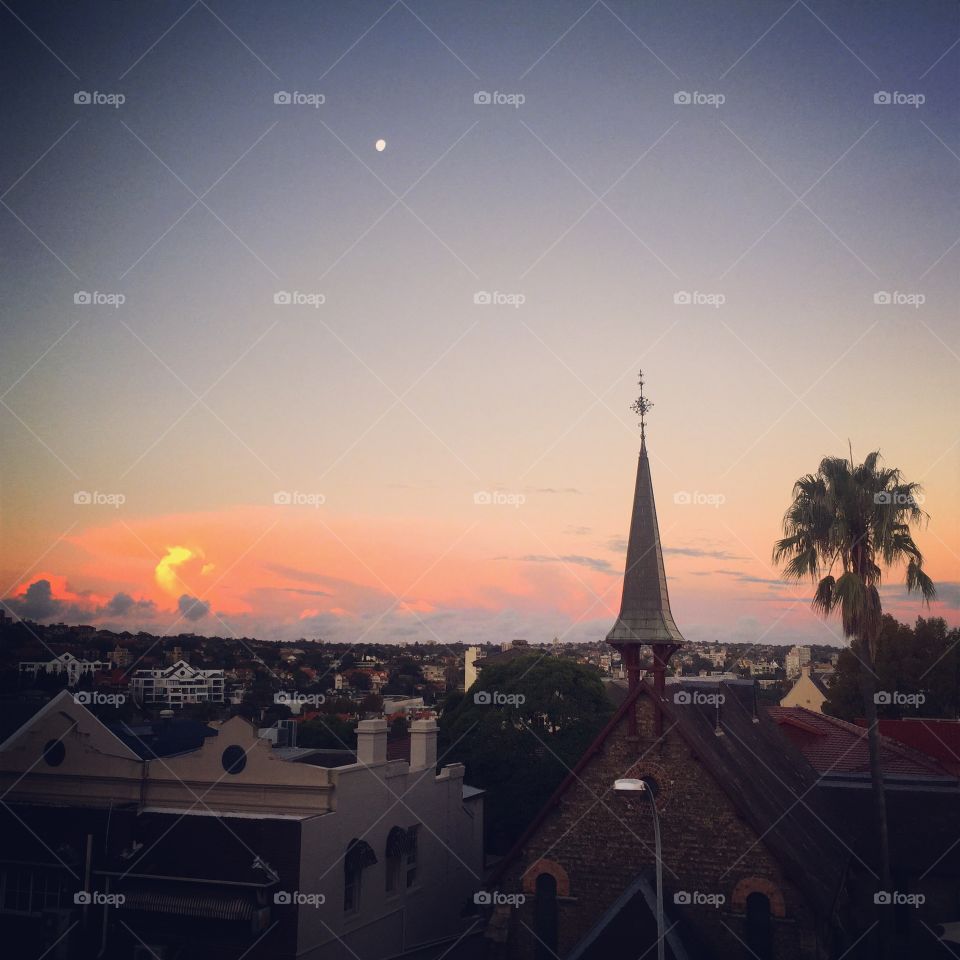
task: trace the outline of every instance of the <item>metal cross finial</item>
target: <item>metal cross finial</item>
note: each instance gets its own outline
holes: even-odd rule
[[[631,405],[631,409],[640,417],[641,437],[641,441],[645,440],[645,422],[646,414],[653,408],[653,403],[645,397],[643,392],[644,384],[643,374],[641,369],[638,378],[638,384],[640,388],[640,395],[636,401]]]

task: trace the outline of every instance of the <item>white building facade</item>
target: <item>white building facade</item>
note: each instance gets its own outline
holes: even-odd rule
[[[78,659],[68,651],[48,661],[24,662],[19,662],[19,670],[21,675],[29,675],[35,677],[38,673],[55,674],[66,674],[68,679],[68,686],[74,686],[84,676],[91,676],[98,672],[112,670],[113,664],[109,661],[91,661]]]
[[[135,671],[130,683],[130,691],[136,703],[148,706],[178,707],[188,704],[224,702],[225,679],[223,669],[206,670],[196,669],[182,660],[168,667],[156,669],[140,669]]]

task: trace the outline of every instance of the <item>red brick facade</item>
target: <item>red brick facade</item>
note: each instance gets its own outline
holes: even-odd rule
[[[655,862],[652,820],[648,798],[613,793],[613,780],[626,776],[652,775],[659,787],[658,801],[663,839],[663,883],[668,924],[679,921],[695,929],[717,958],[748,958],[745,909],[748,895],[755,891],[769,898],[775,960],[807,960],[828,955],[823,929],[798,887],[785,878],[762,838],[739,814],[735,804],[693,754],[685,740],[666,723],[664,737],[657,743],[653,736],[652,703],[646,696],[638,700],[639,739],[630,738],[626,715],[611,730],[599,752],[592,757],[505,870],[498,885],[504,892],[525,891],[527,900],[514,912],[508,951],[517,960],[531,960],[536,956],[535,897],[537,875],[547,871],[558,881],[558,956],[564,959],[644,870],[652,873]],[[695,902],[705,896],[722,901],[719,906]],[[638,957],[651,944],[637,944]],[[692,902],[682,903],[688,893]]]

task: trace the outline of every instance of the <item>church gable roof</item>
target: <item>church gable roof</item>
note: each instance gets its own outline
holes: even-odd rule
[[[790,879],[823,915],[831,914],[849,852],[830,827],[820,798],[809,793],[817,780],[811,767],[769,719],[754,712],[752,686],[732,687],[722,684],[726,701],[720,709],[662,701],[668,733],[675,732],[689,745],[695,760],[708,772]],[[581,780],[585,769],[594,761],[615,730],[624,722],[641,697],[654,698],[652,687],[642,683],[627,698],[495,871],[498,880],[520,856],[567,791]],[[673,693],[682,689],[682,685],[670,685]]]

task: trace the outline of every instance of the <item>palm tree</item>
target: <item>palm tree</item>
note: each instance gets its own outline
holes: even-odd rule
[[[874,809],[879,842],[882,890],[892,890],[884,787],[880,761],[877,719],[875,662],[882,610],[879,591],[884,569],[906,565],[905,584],[908,592],[917,592],[927,604],[936,596],[934,584],[923,568],[923,558],[911,534],[911,527],[924,523],[929,517],[921,508],[921,489],[918,484],[904,482],[899,470],[880,467],[880,452],[871,452],[861,465],[853,465],[852,451],[849,459],[828,457],[822,460],[815,474],[803,476],[793,486],[793,501],[783,519],[784,538],[775,543],[773,558],[788,579],[799,580],[809,576],[816,586],[812,607],[825,618],[838,611],[844,632],[861,664],[860,674],[867,728]]]

